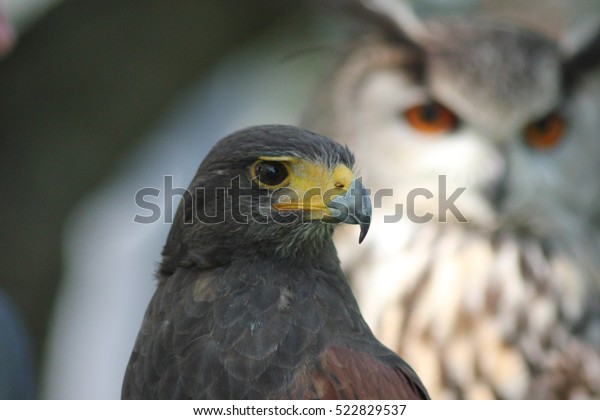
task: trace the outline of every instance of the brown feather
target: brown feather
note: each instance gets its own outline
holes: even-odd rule
[[[330,346],[323,353],[320,360],[321,370],[314,373],[313,378],[316,388],[322,390],[321,399],[359,399],[376,400],[380,399],[391,400],[422,399],[427,398],[422,389],[410,376],[412,372],[405,372],[401,366],[393,366],[376,359],[371,354],[344,347]]]

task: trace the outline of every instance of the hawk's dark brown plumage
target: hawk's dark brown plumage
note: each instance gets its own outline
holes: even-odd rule
[[[177,398],[222,399],[421,399],[429,397],[416,374],[404,361],[377,341],[364,321],[340,267],[332,240],[332,224],[317,220],[296,220],[283,223],[278,212],[265,217],[259,195],[276,195],[253,182],[249,196],[241,197],[238,187],[230,190],[230,196],[240,201],[240,208],[249,210],[253,216],[247,224],[235,222],[230,204],[218,197],[217,189],[228,187],[236,176],[250,185],[248,169],[257,159],[287,157],[321,165],[333,173],[336,166],[351,167],[354,159],[348,149],[320,136],[290,126],[261,126],[237,132],[218,143],[201,165],[179,210],[164,250],[157,290],[148,308],[125,375],[122,397],[129,399],[166,399]],[[205,209],[227,210],[224,223],[202,223]],[[183,219],[192,216],[194,223],[184,224]]]

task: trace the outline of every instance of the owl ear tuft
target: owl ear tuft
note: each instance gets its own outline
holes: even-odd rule
[[[595,20],[594,25],[587,25],[570,36],[563,43],[563,51],[565,51],[565,57],[563,67],[563,84],[566,90],[568,90],[578,83],[581,79],[591,72],[598,69],[600,65],[600,20]]]
[[[410,0],[332,0],[332,3],[345,12],[363,22],[370,25],[385,36],[392,41],[416,47],[420,47],[429,37],[429,32],[425,25],[417,15],[412,6]]]

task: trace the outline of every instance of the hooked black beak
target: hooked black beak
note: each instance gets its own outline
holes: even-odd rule
[[[334,222],[360,225],[361,230],[359,238],[359,244],[363,241],[366,236],[370,226],[372,211],[371,201],[368,193],[363,186],[360,178],[356,178],[351,183],[346,194],[342,196],[337,196],[331,200],[327,206],[333,211],[331,217]]]

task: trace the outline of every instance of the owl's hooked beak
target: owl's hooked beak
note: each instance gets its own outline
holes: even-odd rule
[[[489,199],[492,204],[494,209],[501,210],[504,204],[507,197],[508,191],[508,172],[505,166],[502,171],[488,188],[487,192]]]
[[[331,218],[334,222],[360,225],[361,230],[359,238],[359,244],[363,241],[366,236],[370,226],[372,211],[371,201],[368,193],[362,185],[360,178],[356,178],[351,183],[345,195],[334,197],[327,205],[331,210]]]

